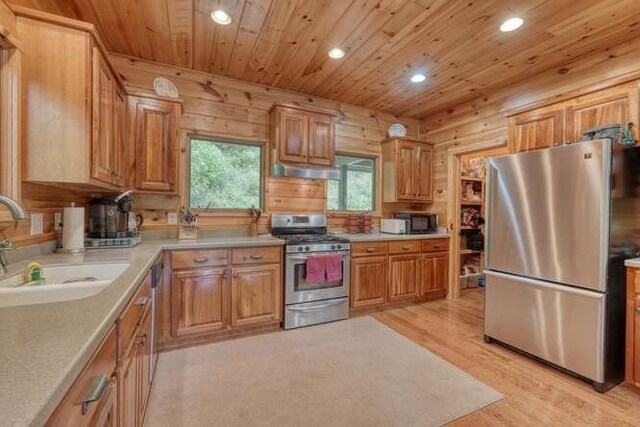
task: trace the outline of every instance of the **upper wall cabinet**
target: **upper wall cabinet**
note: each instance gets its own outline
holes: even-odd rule
[[[382,142],[383,164],[383,202],[433,202],[433,169],[432,144],[422,141],[413,140],[405,138],[392,138]]]
[[[130,96],[129,103],[133,120],[135,155],[135,188],[141,191],[175,194],[178,190],[178,161],[181,103],[156,99]]]
[[[574,143],[580,140],[582,134],[587,130],[595,127],[613,124],[622,124],[633,123],[634,134],[637,140],[637,130],[639,115],[638,106],[639,102],[637,81],[609,88],[563,102],[521,113],[509,117],[509,141],[512,152],[521,152],[552,147],[565,143]]]
[[[335,165],[335,124],[340,118],[340,114],[334,111],[305,109],[296,106],[281,104],[275,104],[271,110],[271,138],[277,154],[279,161],[285,163],[330,166]]]
[[[72,184],[90,189],[97,188],[116,190],[126,184],[122,172],[122,155],[120,135],[124,135],[125,113],[123,106],[124,93],[110,65],[104,57],[100,42],[91,25],[17,7],[17,28],[24,48],[25,101],[25,153],[23,180],[36,182]]]

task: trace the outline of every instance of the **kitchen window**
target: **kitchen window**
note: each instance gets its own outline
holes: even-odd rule
[[[340,211],[375,211],[376,159],[368,157],[361,157],[342,155],[336,155],[336,165],[341,171],[341,179],[328,181],[327,188],[327,210]]]
[[[259,144],[230,142],[214,139],[190,138],[189,206],[198,209],[247,209],[252,207],[261,208],[262,195],[263,147]]]

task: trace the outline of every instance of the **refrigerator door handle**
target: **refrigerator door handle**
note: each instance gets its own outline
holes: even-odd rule
[[[509,280],[517,278],[518,282],[525,284],[529,284],[544,288],[577,295],[594,298],[600,298],[604,293],[602,292],[574,287],[566,285],[557,284],[522,276],[517,276],[489,270],[484,270],[485,275],[493,276]]]

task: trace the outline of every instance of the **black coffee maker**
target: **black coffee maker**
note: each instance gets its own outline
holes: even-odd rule
[[[138,235],[138,226],[141,225],[142,217],[133,213],[133,200],[132,196],[133,190],[129,190],[115,197],[111,196],[92,199],[89,203],[89,238],[119,238],[134,237]]]

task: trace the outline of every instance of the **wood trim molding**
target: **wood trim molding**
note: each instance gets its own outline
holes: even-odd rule
[[[20,156],[22,125],[21,119],[22,107],[21,99],[23,89],[21,85],[22,65],[22,52],[16,49],[0,49],[0,92],[2,96],[0,100],[0,193],[8,196],[17,200],[21,199],[21,169]],[[5,209],[0,209],[0,221],[10,219]]]

